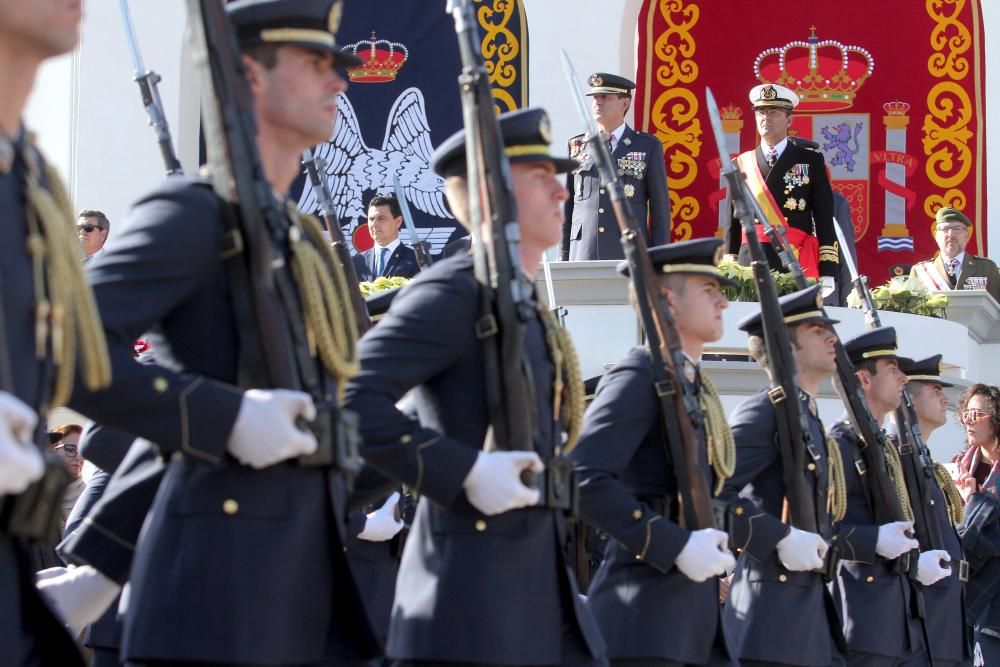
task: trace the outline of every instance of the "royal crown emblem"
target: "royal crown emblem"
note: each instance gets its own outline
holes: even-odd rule
[[[800,96],[799,112],[823,112],[847,109],[852,106],[859,90],[874,70],[874,59],[867,49],[854,45],[847,45],[835,40],[819,40],[816,34],[816,28],[812,27],[808,41],[792,41],[781,47],[769,48],[759,54],[754,62],[754,74],[763,83],[774,83],[791,89]]]
[[[602,77],[594,73],[589,80],[589,84],[593,87],[598,87],[602,86],[604,82]]]
[[[356,42],[345,46],[344,50],[352,53],[363,61],[361,65],[348,69],[348,74],[351,81],[359,83],[379,83],[393,81],[408,59],[408,49],[402,44],[382,39],[377,39],[374,30],[370,39]]]

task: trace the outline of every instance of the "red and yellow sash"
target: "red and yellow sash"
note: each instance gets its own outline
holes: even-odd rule
[[[819,278],[819,244],[815,236],[786,224],[786,219],[767,185],[757,162],[755,151],[750,151],[739,154],[737,162],[746,177],[750,191],[768,220],[772,225],[785,227],[786,237],[792,248],[805,275],[812,278]],[[756,233],[762,243],[770,243],[769,239],[765,236],[763,225],[756,224]],[[743,243],[748,242],[744,232]]]

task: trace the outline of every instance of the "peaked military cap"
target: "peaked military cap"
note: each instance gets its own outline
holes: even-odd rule
[[[799,98],[797,94],[788,88],[775,84],[768,83],[756,86],[750,90],[749,98],[754,109],[761,108],[781,108],[790,111],[799,104]]]
[[[336,43],[336,34],[339,28],[343,5],[341,0],[237,0],[226,5],[226,10],[236,30],[240,46],[246,47],[264,44],[287,44],[334,53],[336,66],[346,68],[362,65],[362,61],[350,53],[342,50]]]
[[[846,352],[852,363],[858,363],[869,359],[888,358],[894,359],[898,358],[897,349],[897,337],[894,327],[880,327],[865,332],[845,341],[844,346]]]
[[[968,227],[973,225],[970,219],[960,211],[951,207],[944,207],[937,210],[935,217],[935,222],[938,224],[953,222],[960,222],[966,225]]]
[[[778,301],[786,325],[820,322],[828,324],[834,324],[840,321],[827,317],[822,308],[821,284],[817,284],[781,297]],[[738,328],[752,335],[759,335],[763,329],[760,310],[740,320]]]
[[[714,238],[703,238],[651,247],[648,251],[650,259],[656,271],[666,274],[691,274],[706,275],[716,279],[721,285],[734,286],[736,282],[719,272],[717,267],[721,256],[722,239]],[[629,277],[629,266],[627,261],[622,261],[617,266],[617,272]]]
[[[577,169],[579,163],[572,158],[552,156],[549,144],[551,139],[550,121],[547,114],[542,108],[527,108],[501,114],[498,119],[507,157],[511,163],[538,161],[549,161],[553,163],[558,174]],[[454,134],[439,145],[432,156],[431,163],[436,173],[443,177],[466,174],[466,134],[464,129]]]
[[[937,384],[943,387],[951,387],[955,385],[942,381],[940,364],[942,357],[941,353],[927,358],[918,360],[901,357],[898,358],[900,368],[910,381],[918,381]]]
[[[592,87],[585,94],[589,96],[600,94],[610,94],[627,95],[631,96],[633,89],[637,86],[634,82],[624,77],[608,73],[598,72],[591,75],[588,79],[588,84]]]

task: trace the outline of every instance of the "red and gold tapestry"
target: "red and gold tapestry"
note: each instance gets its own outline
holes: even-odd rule
[[[759,142],[747,96],[751,87],[765,81],[795,89],[802,100],[795,113],[792,133],[819,143],[831,173],[833,187],[849,200],[861,268],[877,284],[888,278],[890,267],[930,258],[937,250],[933,235],[933,214],[942,205],[961,209],[975,222],[970,251],[986,255],[984,47],[980,0],[840,0],[834,7],[827,3],[768,0],[645,0],[639,15],[635,110],[636,127],[659,136],[664,145],[672,208],[672,239],[679,240],[720,234],[729,219],[728,202],[719,177],[719,159],[704,102],[705,86],[710,86],[721,108],[730,154],[752,149]]]

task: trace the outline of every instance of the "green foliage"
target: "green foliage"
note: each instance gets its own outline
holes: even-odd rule
[[[906,313],[933,317],[944,318],[946,308],[948,304],[948,298],[946,294],[928,291],[917,278],[906,276],[896,276],[886,283],[870,290],[875,308],[882,311]],[[855,308],[861,308],[861,304],[856,292],[852,291],[849,295],[847,301],[849,306]]]
[[[748,266],[742,266],[730,260],[724,260],[718,264],[719,272],[737,282],[737,286],[724,286],[723,290],[729,301],[757,302],[758,298],[752,269]],[[770,271],[778,296],[784,295],[797,291],[798,287],[793,276],[789,273]],[[811,285],[816,283],[816,280],[807,278],[807,282]]]
[[[406,285],[410,279],[403,277],[386,277],[382,276],[377,278],[373,281],[364,281],[359,283],[359,287],[362,294],[366,297],[376,293],[393,289]]]

